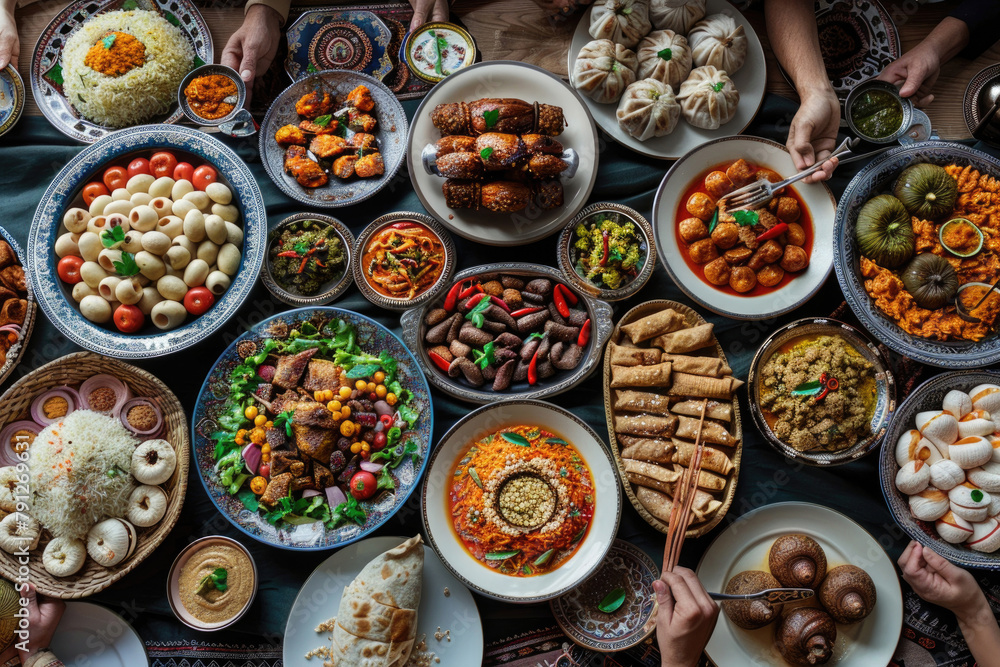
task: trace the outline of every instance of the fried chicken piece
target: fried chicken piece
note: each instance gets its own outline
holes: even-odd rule
[[[353,154],[341,156],[335,160],[332,166],[332,173],[339,178],[346,179],[354,175],[355,171],[355,164],[358,160],[357,155]]]
[[[328,177],[319,164],[305,156],[305,149],[300,146],[292,146],[287,150],[284,165],[285,171],[295,177],[297,182],[304,187],[311,188],[320,187],[328,183]]]
[[[363,156],[359,158],[354,165],[354,170],[357,175],[362,178],[367,178],[384,175],[385,171],[382,157],[379,152],[374,152]]]
[[[293,145],[306,145],[307,141],[305,134],[299,127],[289,124],[278,129],[275,134],[275,139],[279,146],[284,148]]]
[[[363,149],[368,149],[370,148],[377,149],[376,138],[374,135],[365,133],[355,133],[351,138],[349,142],[351,146]]]
[[[330,113],[335,102],[328,92],[320,93],[314,90],[300,98],[296,103],[296,113],[310,120],[314,120],[320,116],[325,115]]]
[[[370,133],[373,131],[377,123],[376,119],[372,116],[364,113],[359,113],[356,109],[351,109],[348,113],[348,127],[355,132]]]
[[[285,153],[284,168],[287,173],[292,173],[292,166],[297,159],[307,159],[307,152],[304,146],[292,145],[287,148]]]
[[[321,158],[332,158],[343,154],[348,148],[347,142],[341,137],[335,135],[325,134],[314,136],[310,143],[309,150],[315,155]]]
[[[303,131],[307,133],[318,135],[335,134],[337,129],[339,126],[339,122],[335,119],[331,119],[327,125],[321,125],[309,120],[304,120],[299,123],[299,128]]]
[[[371,111],[374,108],[375,104],[368,88],[363,84],[358,86],[347,95],[347,102],[360,111],[365,112]]]

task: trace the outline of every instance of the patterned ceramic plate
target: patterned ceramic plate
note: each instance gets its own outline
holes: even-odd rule
[[[30,280],[26,283],[28,307],[23,323],[21,324],[18,340],[8,349],[4,358],[0,363],[0,383],[7,379],[22,358],[26,350],[28,341],[32,333],[37,309],[37,305]],[[10,245],[27,274],[28,268],[25,264],[25,253],[7,229],[0,225],[0,238]]]
[[[601,568],[572,591],[549,602],[559,627],[578,645],[601,652],[617,652],[639,644],[652,634],[655,629],[656,602],[652,584],[659,576],[659,569],[650,557],[637,547],[620,539],[616,539]],[[625,595],[624,601],[616,611],[602,612],[599,606],[604,599],[620,589]]]
[[[19,119],[23,110],[25,95],[24,85],[20,75],[12,64],[8,64],[0,73],[0,135],[4,134],[14,127]]]
[[[312,307],[287,311],[264,320],[233,341],[214,364],[200,390],[192,420],[192,444],[200,478],[209,496],[218,509],[235,527],[260,542],[285,549],[305,551],[325,550],[350,544],[372,533],[404,505],[417,485],[427,463],[433,430],[433,408],[428,386],[418,363],[402,342],[388,329],[377,322],[355,312],[331,307]],[[420,443],[422,456],[416,465],[409,457],[394,471],[398,488],[393,492],[385,492],[362,504],[368,516],[364,526],[351,524],[327,531],[321,522],[278,528],[264,520],[262,516],[245,508],[238,498],[229,494],[218,483],[214,473],[213,442],[209,437],[216,429],[216,419],[224,408],[230,389],[230,378],[233,368],[242,362],[241,351],[255,350],[277,330],[294,327],[306,321],[318,319],[327,321],[341,318],[355,327],[359,345],[367,351],[387,351],[398,363],[398,377],[402,385],[414,393],[414,407],[421,413],[413,440]]]
[[[146,125],[115,132],[83,150],[62,169],[46,190],[35,212],[28,241],[27,268],[36,299],[47,317],[69,340],[86,349],[113,357],[131,359],[165,355],[185,349],[209,337],[236,313],[253,288],[265,255],[267,221],[263,199],[252,172],[238,155],[218,140],[195,129],[180,126]],[[127,164],[129,156],[137,153],[146,156],[160,148],[190,155],[193,160],[210,163],[217,169],[220,181],[230,186],[239,209],[244,235],[240,268],[231,285],[210,310],[180,327],[163,332],[150,325],[135,334],[124,334],[114,329],[92,323],[81,315],[66,285],[57,278],[54,244],[61,231],[64,212],[75,204],[82,188],[111,163]]]
[[[259,135],[259,150],[263,164],[269,176],[283,193],[299,202],[322,208],[335,208],[356,204],[373,196],[392,180],[402,164],[406,151],[408,123],[404,110],[392,92],[378,80],[362,73],[345,71],[326,70],[298,80],[283,91],[271,105],[261,125]],[[301,119],[296,112],[296,101],[316,88],[327,91],[340,102],[356,87],[363,84],[368,87],[375,102],[374,114],[378,122],[374,133],[383,159],[385,174],[380,178],[361,179],[353,175],[350,179],[343,180],[331,175],[328,184],[317,188],[304,188],[284,170],[284,150],[275,142],[275,132],[287,123],[297,125]]]
[[[1000,337],[992,335],[976,343],[968,341],[942,342],[908,334],[878,308],[866,292],[860,272],[860,261],[854,227],[860,209],[873,196],[890,190],[895,179],[910,164],[928,162],[944,166],[953,163],[968,165],[994,177],[1000,176],[1000,159],[962,145],[938,141],[929,141],[896,148],[881,155],[859,171],[846,188],[837,208],[833,237],[835,241],[834,268],[846,300],[863,325],[879,340],[895,351],[919,362],[945,368],[981,368],[1000,361]]]
[[[833,509],[805,502],[784,502],[767,505],[746,513],[726,527],[715,539],[703,555],[696,571],[707,591],[723,591],[729,579],[741,571],[765,569],[769,548],[778,537],[792,533],[804,534],[816,540],[826,552],[829,568],[844,564],[852,564],[865,570],[875,582],[877,602],[871,614],[862,621],[849,625],[838,624],[836,642],[832,658],[824,664],[829,666],[884,665],[889,663],[898,642],[903,619],[903,601],[895,565],[878,541],[856,522]],[[750,631],[736,627],[723,612],[705,650],[712,663],[721,667],[747,667],[761,665],[786,665],[774,647],[774,625]]]
[[[618,103],[600,104],[586,96],[582,97],[600,128],[617,142],[636,153],[650,157],[668,160],[676,159],[709,140],[737,135],[745,131],[762,106],[766,85],[766,66],[764,52],[756,33],[749,21],[726,0],[707,0],[706,10],[709,15],[720,13],[728,14],[745,30],[748,46],[745,64],[732,77],[733,83],[740,93],[740,100],[734,116],[730,121],[716,130],[705,130],[689,124],[681,117],[672,133],[662,137],[655,137],[645,141],[635,139],[619,126],[616,115]],[[588,32],[592,7],[583,16],[576,27],[568,54],[568,71],[572,82],[577,56],[583,47],[593,39]]]
[[[393,66],[389,56],[388,48],[392,37],[391,31],[379,17],[368,11],[316,9],[304,12],[287,30],[288,53],[285,62],[285,69],[294,82],[306,75],[310,66],[318,70],[349,70],[364,73],[381,80],[390,72]]]
[[[1000,552],[980,553],[962,545],[950,544],[941,539],[935,529],[934,522],[921,521],[914,518],[909,508],[908,497],[896,488],[895,479],[899,466],[895,457],[896,444],[904,433],[913,428],[916,415],[923,411],[941,409],[944,396],[950,390],[967,391],[981,384],[1000,384],[1000,372],[976,370],[941,373],[926,381],[910,394],[898,409],[884,440],[879,459],[879,468],[882,491],[895,521],[911,538],[933,549],[943,557],[961,567],[1000,570]]]
[[[43,114],[56,129],[73,139],[86,143],[93,143],[116,129],[98,125],[79,116],[63,94],[61,56],[67,39],[92,16],[121,9],[142,9],[157,12],[180,29],[191,43],[196,55],[194,66],[213,62],[213,41],[208,25],[192,0],[75,0],[63,9],[40,35],[31,60],[30,79],[33,97]],[[184,116],[178,105],[173,105],[169,114],[149,119],[148,123],[175,123]]]

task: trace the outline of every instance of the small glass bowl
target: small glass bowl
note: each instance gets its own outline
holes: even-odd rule
[[[297,307],[323,305],[330,303],[342,295],[349,287],[354,279],[353,267],[355,238],[348,228],[339,220],[327,215],[312,213],[299,213],[283,219],[268,235],[267,251],[261,273],[261,280],[272,295],[284,303]],[[274,277],[271,249],[287,229],[299,226],[306,221],[313,221],[332,227],[335,233],[340,239],[346,259],[342,273],[337,277],[323,284],[318,292],[312,295],[304,295],[282,287]]]

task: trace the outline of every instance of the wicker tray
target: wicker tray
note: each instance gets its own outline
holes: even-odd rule
[[[612,410],[610,382],[611,372],[609,345],[605,350],[603,369],[604,379],[604,406],[611,447],[618,471],[619,477],[626,495],[636,510],[645,521],[662,533],[668,533],[668,524],[651,515],[636,498],[632,483],[628,480],[621,454],[621,449],[614,427],[614,414]],[[734,465],[726,484],[719,497],[722,503],[711,520],[693,527],[687,531],[686,537],[694,538],[703,536],[713,529],[722,519],[728,511],[734,497],[739,473],[743,446],[742,431],[738,400],[733,399],[733,418],[730,431],[737,440],[731,459]],[[622,316],[608,341],[619,344],[622,338],[621,326],[666,308],[670,308],[685,316],[689,325],[694,326],[707,323],[705,319],[693,309],[683,304],[668,300],[651,300],[634,307]],[[715,339],[717,356],[725,360],[725,353],[719,342]]]
[[[77,352],[48,363],[19,380],[0,397],[0,426],[28,416],[31,400],[41,392],[60,385],[78,385],[84,380],[98,373],[110,374],[127,383],[135,395],[155,400],[163,413],[166,429],[164,437],[175,447],[178,465],[171,479],[160,486],[168,493],[168,510],[160,522],[149,528],[137,528],[138,543],[132,556],[113,568],[102,567],[89,557],[80,572],[70,577],[54,577],[45,570],[41,562],[41,553],[51,537],[45,530],[38,546],[31,554],[28,577],[40,593],[53,597],[68,599],[82,598],[101,591],[131,571],[157,548],[176,523],[183,505],[187,484],[190,450],[186,415],[177,397],[158,379],[146,371],[120,361],[89,352]],[[11,580],[18,580],[19,564],[14,556],[0,550],[0,574]]]

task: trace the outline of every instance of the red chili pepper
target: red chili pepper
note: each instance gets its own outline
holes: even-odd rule
[[[301,274],[304,270],[307,264],[309,257],[310,252],[309,254],[308,254],[304,257],[303,258],[299,268],[297,271],[297,274]]]
[[[510,313],[513,318],[517,318],[525,316],[533,313],[538,312],[545,309],[542,307],[526,307],[514,311]]]
[[[756,237],[756,242],[765,241],[776,237],[788,230],[788,223],[780,222]]]
[[[493,303],[504,310],[508,313],[511,312],[509,307],[503,300],[498,297],[491,295],[490,298]]]
[[[466,305],[467,308],[472,309],[481,302],[483,298],[488,296],[484,293],[479,293],[470,298]]]
[[[538,351],[536,350],[532,357],[531,361],[529,362],[527,378],[530,385],[533,385],[537,383],[537,363]]]
[[[395,229],[407,229],[417,227],[417,223],[406,221],[401,221],[392,224],[391,227]]]
[[[443,357],[437,353],[433,352],[428,352],[428,355],[432,362],[437,366],[444,372],[448,372],[451,364]]]
[[[465,289],[458,294],[458,299],[461,300],[466,298],[477,291],[482,293],[483,289],[478,283],[476,283]]]
[[[566,285],[561,283],[556,283],[560,287],[564,297],[570,306],[574,306],[578,304],[578,298],[576,294]]]
[[[553,297],[553,301],[559,313],[562,317],[567,318],[570,316],[570,310],[567,304],[561,284],[556,284],[553,289],[552,293]]]
[[[459,281],[447,293],[443,306],[446,311],[451,312],[455,310],[458,300],[458,296],[465,281]]]
[[[603,253],[599,263],[600,266],[605,266],[607,262],[609,255],[609,233],[607,230],[603,230],[602,233]]]
[[[285,251],[278,253],[277,257],[299,257],[298,253],[293,250],[289,250],[291,251]]]
[[[588,318],[581,327],[580,332],[578,336],[577,344],[581,347],[585,347],[589,341],[591,329],[591,320]]]

